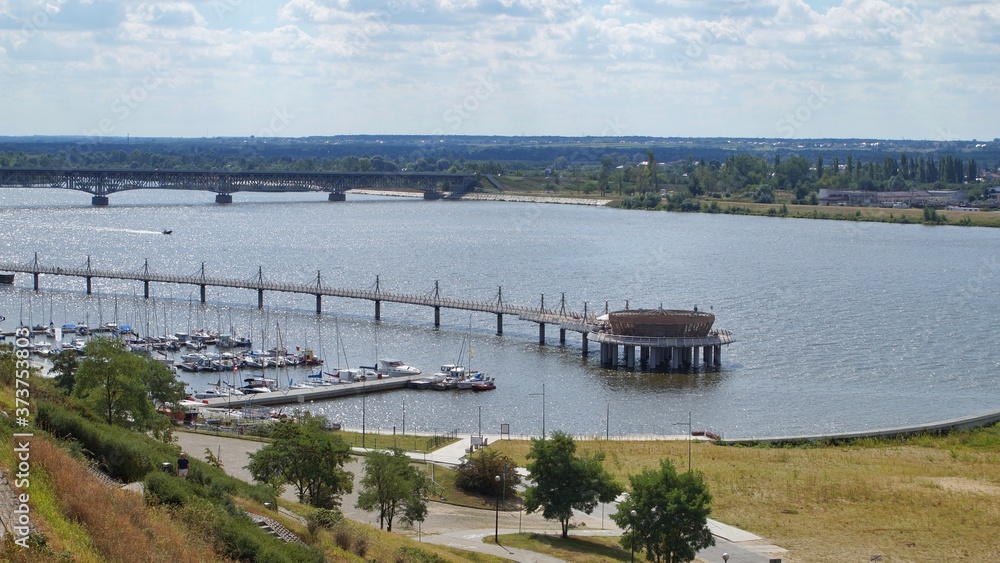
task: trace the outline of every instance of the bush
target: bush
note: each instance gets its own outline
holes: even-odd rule
[[[147,502],[151,504],[162,504],[176,506],[181,506],[185,504],[192,498],[193,494],[185,481],[178,477],[161,472],[149,472],[144,481]]]
[[[435,554],[426,552],[416,547],[403,547],[398,550],[394,560],[399,563],[437,563],[445,561],[441,557]]]

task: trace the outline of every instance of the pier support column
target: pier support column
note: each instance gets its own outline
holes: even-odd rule
[[[92,278],[88,276],[87,278],[86,276],[86,294],[91,296],[92,292]]]
[[[342,202],[346,201],[346,194],[341,192],[331,192],[329,195],[328,200],[332,202]]]
[[[145,299],[149,299],[150,292],[149,289],[149,280],[144,280],[144,297]]]
[[[721,345],[714,345],[713,361],[713,365],[717,366],[721,366]]]
[[[497,327],[496,332],[498,336],[503,334],[503,318],[501,313],[497,313]]]
[[[617,344],[609,344],[610,361],[609,362],[611,366],[617,368],[619,363],[619,348]]]
[[[40,274],[38,273],[34,273],[33,275],[33,279],[34,291],[37,292],[39,291],[39,286]]]
[[[315,295],[316,301],[316,314],[318,315],[322,313],[322,297],[319,293]]]
[[[200,298],[202,304],[206,303],[206,285],[200,285]]]
[[[624,348],[625,358],[625,363],[627,368],[631,369],[635,369],[635,361],[636,351],[634,346],[630,345],[626,345]]]
[[[588,337],[588,333],[582,333],[582,356],[587,356],[589,352],[588,348],[589,344]]]
[[[539,345],[545,346],[545,323],[539,323]]]
[[[263,309],[264,303],[264,293],[263,289],[258,289],[258,309]]]
[[[602,367],[610,367],[610,345],[602,342],[599,346],[600,346],[600,363]]]
[[[640,346],[640,355],[639,360],[640,364],[645,365],[649,365],[650,355],[650,347],[646,346]]]
[[[560,328],[559,333],[559,340],[561,345],[565,345],[566,341],[566,329],[562,328]]]
[[[215,198],[215,202],[219,204],[230,204],[234,201],[231,194],[226,194],[218,193]]]
[[[434,327],[439,329],[440,325],[440,306],[435,306],[434,309]]]
[[[680,369],[681,365],[682,348],[678,347],[671,347],[670,351],[671,355],[670,367],[675,370]]]
[[[704,362],[706,366],[712,365],[713,361],[714,346],[704,346]]]
[[[381,319],[381,301],[376,299],[375,304],[375,317],[376,321]]]
[[[701,351],[701,347],[695,345],[692,349],[692,367],[698,367],[700,358],[699,358]]]
[[[109,198],[106,196],[92,196],[92,206],[109,206]]]
[[[423,200],[436,200],[440,199],[444,196],[441,192],[433,191],[425,191],[423,194]]]

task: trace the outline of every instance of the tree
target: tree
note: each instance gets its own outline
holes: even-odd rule
[[[482,449],[480,454],[464,460],[458,468],[456,480],[456,486],[464,490],[490,495],[496,494],[498,488],[495,482],[495,477],[500,476],[505,487],[501,494],[513,497],[516,493],[516,487],[521,483],[521,477],[517,472],[517,465],[512,459],[493,449]]]
[[[707,524],[712,499],[700,472],[690,472],[678,474],[670,461],[662,460],[659,470],[649,470],[629,477],[631,489],[627,499],[619,504],[617,513],[610,518],[620,527],[628,530],[620,539],[622,547],[638,548],[645,551],[647,560],[668,563],[682,563],[694,560],[698,550],[716,544]]]
[[[74,393],[90,404],[107,423],[140,430],[155,428],[166,419],[157,413],[151,400],[149,386],[153,361],[130,352],[120,340],[104,337],[91,339],[84,348],[85,355],[76,372]]]
[[[398,516],[403,523],[410,524],[416,521],[423,521],[427,513],[426,497],[432,484],[422,471],[411,465],[410,458],[401,449],[393,448],[389,452],[375,451],[368,454],[361,483],[362,488],[355,507],[369,511],[378,511],[380,527],[391,532],[394,519]]]
[[[611,502],[624,490],[602,466],[604,453],[582,456],[575,456],[576,445],[571,436],[556,430],[549,439],[533,439],[527,458],[532,461],[527,466],[534,484],[526,488],[524,495],[526,512],[531,513],[542,507],[544,518],[561,522],[563,540],[568,537],[568,527],[574,509],[590,514],[599,503]]]
[[[75,350],[67,348],[59,352],[53,359],[53,365],[50,370],[50,374],[54,373],[56,387],[68,391],[72,391],[75,384],[75,375],[79,365],[79,355]]]
[[[299,420],[276,425],[273,435],[273,441],[250,456],[250,462],[246,467],[256,481],[266,483],[276,487],[289,483],[295,487],[300,502],[304,502],[320,508],[339,508],[341,494],[352,492],[353,474],[344,470],[343,466],[350,457],[350,448],[339,436],[325,430],[327,423],[326,418],[305,413]]]

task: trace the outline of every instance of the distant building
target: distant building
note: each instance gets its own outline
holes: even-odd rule
[[[863,206],[886,207],[922,207],[926,206],[943,207],[964,200],[964,193],[956,190],[925,190],[881,192],[856,190],[836,190],[820,189],[818,201],[821,206]]]

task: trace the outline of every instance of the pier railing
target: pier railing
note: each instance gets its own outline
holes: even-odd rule
[[[185,275],[155,272],[149,269],[148,262],[139,270],[129,271],[94,268],[89,259],[83,267],[54,266],[43,264],[37,257],[27,264],[0,264],[0,271],[34,275],[34,289],[39,291],[39,275],[49,275],[87,278],[89,294],[91,278],[145,282],[148,294],[148,284],[153,282],[201,286],[202,290],[202,302],[205,302],[205,287],[217,287],[254,290],[260,295],[259,306],[263,306],[262,293],[268,291],[312,295],[318,297],[336,297],[371,301],[378,305],[382,302],[489,313],[500,316],[512,315],[529,322],[557,325],[564,329],[582,333],[592,333],[597,327],[597,319],[593,313],[582,313],[566,310],[564,297],[558,309],[544,307],[544,296],[541,306],[535,307],[507,303],[502,299],[502,287],[491,301],[481,301],[441,296],[437,288],[429,294],[422,295],[383,290],[377,279],[372,287],[365,289],[334,287],[323,284],[318,274],[316,282],[304,283],[266,280],[260,270],[257,276],[247,279],[225,278],[208,275],[203,264],[199,273]],[[317,312],[321,311],[317,301]]]

